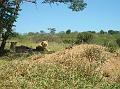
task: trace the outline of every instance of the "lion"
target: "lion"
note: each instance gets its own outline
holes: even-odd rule
[[[48,51],[47,46],[48,46],[48,42],[46,41],[42,41],[36,48],[37,51]]]

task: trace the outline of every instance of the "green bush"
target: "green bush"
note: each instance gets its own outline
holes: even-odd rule
[[[78,33],[73,32],[69,34],[66,34],[62,33],[64,34],[58,34],[62,42],[65,43],[71,44],[75,43],[77,36]]]
[[[47,40],[49,42],[55,42],[60,43],[61,41],[60,37],[54,34],[55,35],[47,34],[39,34],[37,35],[33,35],[32,39],[31,37],[32,42],[37,43],[41,42],[42,41]]]
[[[95,36],[91,33],[87,32],[81,32],[83,33],[79,33],[77,36],[76,44],[87,43],[89,43],[94,37]]]
[[[120,48],[120,39],[119,37],[116,41],[116,42]]]
[[[69,28],[66,32],[66,34],[70,34],[71,32],[71,30]]]
[[[116,50],[118,46],[116,42],[114,40],[112,41],[104,41],[103,46],[108,47],[108,51],[112,53],[114,53]]]

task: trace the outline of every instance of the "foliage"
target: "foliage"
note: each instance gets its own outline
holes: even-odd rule
[[[104,34],[106,33],[102,30],[101,29],[100,34]]]
[[[12,28],[14,25],[14,21],[15,23],[17,18],[18,12],[20,9],[20,5],[21,1],[13,0],[5,0],[2,2],[0,2],[0,30],[2,30],[2,34],[1,32],[2,36],[2,42],[0,48],[0,52],[2,55],[6,44],[7,39],[13,34],[13,29]]]
[[[86,32],[93,33],[97,33],[94,31],[88,31]]]
[[[63,43],[67,43],[71,44],[75,43],[77,36],[78,33],[74,32],[69,33],[71,34],[61,33],[58,34],[58,35]]]
[[[108,51],[112,53],[116,51],[117,47],[117,43],[113,40],[113,41],[106,40],[105,42],[104,40],[103,46],[108,47]]]
[[[30,32],[25,34],[20,34],[16,37],[14,37],[10,40],[21,42],[24,43],[22,42],[26,43],[27,41],[27,43],[31,42],[36,44],[37,43],[42,42],[40,41],[46,40],[50,42],[63,43],[68,44],[72,44],[76,42],[77,39],[78,41],[78,34],[83,34],[81,33],[76,32],[72,32],[69,34],[64,33],[66,32],[62,32],[56,33],[52,35],[48,33],[40,34],[42,33],[34,32]],[[86,33],[93,35],[93,38],[87,42],[83,42],[86,43],[95,44],[102,45],[108,47],[118,48],[119,46],[116,41],[116,40],[120,38],[120,35],[119,34],[115,34],[111,35],[105,33],[105,34],[94,33],[88,32]]]
[[[69,28],[66,32],[66,34],[70,34],[71,32],[71,30]]]
[[[71,11],[80,11],[84,10],[84,9],[86,6],[87,4],[83,1],[85,0],[44,0],[43,4],[44,3],[49,3],[50,4],[59,3],[63,3],[69,5],[68,7],[71,9],[73,10]]]
[[[115,40],[117,41],[116,42],[120,48],[120,38],[119,38]]]
[[[41,35],[42,34],[45,34],[45,31],[44,30],[40,30]]]
[[[49,28],[47,29],[51,32],[49,33],[53,35],[54,33],[55,35],[56,29],[55,28]]]
[[[91,33],[85,32],[81,32],[83,33],[79,33],[77,36],[76,44],[87,43],[89,43],[94,37],[95,36]]]
[[[116,42],[114,41],[105,40],[103,44],[103,46],[109,47],[113,47],[117,46]]]
[[[56,35],[46,34],[38,34],[40,35],[35,35],[32,37],[31,38],[32,41],[36,43],[40,43],[39,42],[47,40],[49,42],[55,42],[59,43],[62,42],[60,38]]]
[[[11,39],[16,39],[20,41],[24,41],[22,40],[26,41],[25,40],[35,43],[38,43],[42,41],[47,40],[49,42],[64,43],[69,44],[67,43],[71,44],[75,42],[76,40],[77,34],[79,33],[75,32],[71,32],[70,34],[66,34],[65,32],[61,32],[57,33],[51,35],[50,33],[45,33],[43,34],[39,33],[29,32],[29,33],[18,36],[20,37],[13,38]]]
[[[108,30],[108,34],[112,34],[110,35],[114,34],[118,34],[119,32],[120,31]]]

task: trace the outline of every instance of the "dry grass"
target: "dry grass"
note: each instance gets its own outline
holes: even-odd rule
[[[81,66],[82,64],[87,66],[92,65],[94,65],[95,66],[97,71],[99,70],[100,71],[105,72],[102,74],[107,73],[109,74],[111,79],[116,79],[118,75],[119,77],[120,75],[120,58],[119,54],[120,54],[118,50],[116,53],[111,53],[107,51],[106,52],[107,48],[97,45],[91,45],[85,44],[83,45],[77,45],[72,47],[72,49],[65,49],[67,50],[57,52],[52,54],[38,55],[37,55],[30,57],[29,63],[38,62],[43,62],[47,63],[54,64],[61,66],[63,68],[73,68]]]
[[[12,88],[19,89],[68,89],[119,89],[120,85],[119,86],[120,80],[120,60],[119,51],[112,53],[108,52],[106,47],[103,47],[98,45],[94,45],[82,44],[83,45],[78,45],[71,47],[73,48],[62,50],[64,51],[59,51],[55,53],[51,54],[39,54],[31,55],[33,56],[27,58],[27,60],[14,60],[9,63],[4,65],[0,67],[0,86],[4,89],[14,89]]]

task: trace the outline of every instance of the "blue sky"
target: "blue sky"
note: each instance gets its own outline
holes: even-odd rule
[[[50,6],[49,4],[42,4],[38,2],[37,6],[33,5],[35,4],[26,3],[21,6],[22,10],[19,14],[16,24],[16,32],[24,33],[29,32],[40,32],[40,30],[48,31],[47,28],[56,28],[57,31],[67,31],[65,30],[70,29],[73,31],[85,31],[92,30],[99,31],[102,29],[106,31],[110,29],[119,30],[120,30],[120,0],[85,0],[87,4],[87,7],[82,11],[78,12],[74,12],[70,9],[68,9],[68,6],[63,4],[55,5]]]

